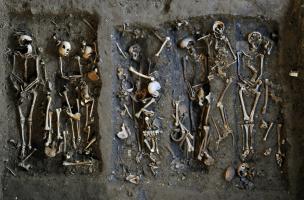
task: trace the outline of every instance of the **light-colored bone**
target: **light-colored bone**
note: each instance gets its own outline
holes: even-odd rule
[[[248,114],[247,113],[243,97],[243,92],[245,89],[244,85],[240,85],[239,96],[241,101],[241,105],[243,113],[243,118],[244,122],[246,121],[250,121],[248,120],[250,119]]]
[[[76,162],[63,161],[63,166],[75,166],[82,165],[86,165],[90,166],[94,164],[93,163],[92,161],[74,161]]]
[[[137,71],[136,71],[134,67],[130,66],[129,69],[130,72],[134,73],[134,74],[143,78],[148,79],[152,81],[155,81],[155,78],[154,77],[145,75]]]
[[[235,54],[233,50],[230,42],[228,38],[226,38],[226,42],[230,51],[230,52],[232,55],[235,62],[237,60],[237,56]]]
[[[83,77],[82,64],[81,66],[80,60],[80,56],[76,56],[75,59],[77,60],[78,64],[79,70],[81,77]]]
[[[220,132],[216,123],[214,119],[213,118],[212,116],[211,118],[213,123],[216,130],[218,136],[218,140],[216,142],[216,150],[220,149],[219,148],[219,146],[220,142],[226,137],[221,136]]]
[[[204,132],[205,133],[204,136],[203,141],[202,139],[201,144],[199,149],[199,153],[197,158],[198,160],[202,160],[202,156],[203,156],[207,148],[207,142],[209,137],[209,133],[210,127],[208,126],[203,126]]]
[[[265,79],[265,100],[264,105],[262,109],[262,114],[265,114],[266,112],[267,107],[268,103],[269,89],[269,80],[267,79]]]
[[[85,110],[86,114],[85,123],[84,129],[85,128],[89,125],[89,104],[85,104],[85,108],[86,112]]]
[[[250,147],[249,148],[251,153],[254,153],[254,148],[253,147],[254,143],[254,139],[253,132],[254,125],[255,124],[251,123],[249,125],[250,141]]]
[[[142,112],[152,104],[156,102],[154,98],[150,98],[152,99],[145,105],[144,106],[144,107],[139,110],[135,115],[136,118],[139,118]]]
[[[249,124],[244,124],[245,136],[245,151],[248,151],[249,149]]]
[[[75,132],[74,126],[73,119],[70,118],[71,129],[72,133],[72,140],[73,148],[76,149],[77,149],[76,143]]]
[[[21,105],[18,105],[19,117],[20,122],[21,134],[22,145],[21,146],[21,157],[22,159],[25,155],[26,142],[25,141],[25,132],[24,128],[25,122],[25,118],[23,114],[22,113]]]
[[[175,125],[176,127],[179,126],[180,123],[178,122],[180,121],[179,118],[179,107],[180,101],[174,101],[173,104],[175,107]]]
[[[253,107],[250,114],[250,119],[248,120],[252,123],[253,123],[255,111],[256,111],[256,107],[259,100],[259,98],[261,94],[261,92],[257,92],[256,95]]]
[[[91,126],[90,125],[88,126],[87,127],[85,130],[87,134],[87,140],[86,141],[88,142],[90,138],[91,130]]]
[[[52,135],[53,131],[52,126],[52,116],[53,112],[51,111],[49,111],[48,114],[49,116],[48,117],[49,123],[48,121],[49,126],[48,135],[47,142],[46,140],[45,146],[49,146],[52,142]]]
[[[159,50],[155,55],[156,57],[160,57],[159,56],[166,44],[166,43],[170,41],[170,37],[166,37],[165,40],[161,46]]]
[[[223,99],[226,92],[232,83],[232,78],[228,78],[227,81],[227,83],[220,96],[217,102],[217,107],[219,108],[221,115],[221,119],[222,117],[223,124],[225,131],[225,133],[226,135],[232,132],[231,128],[230,127],[227,119],[225,115],[224,110]]]
[[[31,144],[32,136],[32,123],[33,117],[32,119],[35,103],[36,103],[37,95],[37,91],[35,90],[33,90],[33,98],[31,106],[30,111],[28,118],[28,132],[29,130],[28,137],[28,148],[30,149],[32,148]]]
[[[19,161],[18,166],[26,170],[27,171],[30,169],[31,165],[29,164],[25,164],[25,163],[33,154],[33,153],[37,151],[37,150],[35,147],[30,154],[23,159],[23,157],[20,163]]]
[[[93,145],[95,141],[96,143],[97,138],[95,136],[91,141],[90,140],[84,150],[87,150],[91,145],[92,147],[92,143]]]
[[[64,144],[63,149],[63,153],[66,153],[67,147],[67,137],[68,131],[63,131],[63,138]]]
[[[76,143],[75,132],[73,119],[71,118],[70,117],[70,121],[72,133],[72,140],[73,148],[75,149],[77,148]],[[66,102],[68,106],[68,109],[69,113],[72,113],[71,107],[69,101],[67,94],[67,90],[64,90],[63,94],[65,98]]]
[[[46,131],[50,130],[49,123],[49,118],[48,120],[49,115],[50,103],[51,105],[52,97],[49,95],[47,95],[47,99],[48,101],[46,111],[45,126],[44,130]]]
[[[57,125],[57,140],[62,139],[61,133],[60,130],[60,114],[62,110],[61,108],[57,108],[56,111]]]
[[[130,133],[127,126],[123,123],[121,127],[121,131],[116,134],[118,138],[122,139],[123,140],[128,138],[130,134]]]
[[[115,43],[117,48],[122,56],[126,59],[127,59],[127,57],[124,51],[123,51],[117,41],[116,43]]]
[[[260,81],[263,75],[264,65],[264,55],[263,54],[259,54],[260,58],[260,74],[257,80],[258,81],[259,79]]]
[[[67,79],[68,79],[68,77],[64,75],[63,70],[63,63],[62,58],[60,55],[59,59],[60,73],[62,78]]]
[[[271,122],[268,128],[264,137],[263,136],[263,141],[267,142],[266,141],[270,131],[273,126],[273,124],[275,123]]]
[[[183,141],[186,140],[187,148],[187,152],[189,153],[194,151],[193,140],[194,138],[190,131],[179,121],[180,126],[181,130],[185,135],[185,136],[184,140],[181,141],[181,145],[182,144],[185,142]]]
[[[79,120],[76,121],[76,125],[77,139],[77,140],[79,144],[81,140],[80,127],[80,117]],[[76,100],[77,108],[77,112],[80,113],[80,102],[78,98]]]

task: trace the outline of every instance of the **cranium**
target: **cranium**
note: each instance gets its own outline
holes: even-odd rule
[[[71,46],[70,42],[66,41],[61,41],[63,42],[60,42],[58,51],[60,56],[63,57],[64,57],[68,56],[71,50]]]
[[[262,37],[261,33],[255,31],[248,34],[248,43],[249,43],[251,48],[256,49],[258,48],[262,41]]]
[[[149,83],[148,86],[148,91],[152,96],[156,98],[157,97],[159,96],[159,91],[161,88],[161,87],[160,83],[156,81],[153,81]]]
[[[93,52],[93,48],[90,46],[84,46],[82,50],[82,57],[86,60],[87,60],[92,56]]]
[[[140,55],[141,47],[137,44],[135,44],[131,46],[128,51],[129,51],[129,55],[130,54],[132,59],[135,61],[139,61],[140,57]]]
[[[223,34],[225,27],[224,23],[221,21],[215,21],[213,25],[213,32],[217,35],[223,35]]]

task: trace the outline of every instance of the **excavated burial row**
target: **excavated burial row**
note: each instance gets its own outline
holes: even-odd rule
[[[63,87],[67,82],[59,78],[59,74],[58,47],[56,47],[56,42],[51,38],[55,32],[58,39],[70,41],[72,47],[69,58],[63,58],[63,70],[65,75],[79,74],[77,61],[74,57],[81,54],[81,42],[85,41],[89,44],[97,41],[97,26],[98,22],[95,17],[86,13],[74,13],[60,17],[53,15],[28,15],[25,13],[11,13],[10,17],[11,31],[9,48],[14,49],[15,41],[13,35],[16,30],[26,30],[33,34],[33,44],[34,48],[43,47],[43,52],[41,56],[45,63],[45,67],[47,72],[47,77],[51,83],[53,89],[51,93],[52,100],[50,110],[53,111],[53,136],[57,135],[56,126],[56,114],[55,109],[61,107],[66,107],[67,105],[62,95]],[[90,94],[95,98],[94,117],[94,121],[92,125],[91,136],[97,136],[97,141],[92,146],[93,150],[91,156],[94,160],[94,166],[64,167],[62,164],[64,157],[62,153],[53,158],[47,157],[44,152],[44,145],[45,141],[44,137],[45,113],[47,104],[46,91],[46,87],[41,84],[37,87],[38,95],[36,105],[34,109],[33,116],[32,146],[38,149],[27,162],[32,166],[31,170],[25,173],[33,174],[60,174],[65,173],[70,174],[81,174],[100,173],[101,169],[101,153],[98,145],[100,138],[100,129],[98,123],[98,101],[101,85],[101,80],[96,81],[88,81]],[[16,104],[16,93],[8,77],[8,85],[11,86],[8,94],[10,98],[9,105],[8,120],[13,122],[8,127],[11,132],[10,138],[19,142],[20,138],[19,119]],[[69,130],[70,134],[67,138],[67,151],[73,152],[73,158],[81,160],[88,157],[80,154],[72,150],[70,125],[63,111],[61,114],[61,131],[65,130]],[[18,174],[24,171],[18,167],[18,156],[20,153],[20,149],[10,146],[8,166],[14,171],[16,170]],[[74,113],[76,110],[76,85],[71,84],[68,88],[68,92],[69,100]],[[27,117],[32,98],[30,94],[29,97],[22,107],[24,116]],[[23,59],[18,59],[16,64],[16,68],[21,75],[23,72]],[[35,73],[33,69],[35,63],[29,62],[29,76],[35,77]],[[85,107],[81,106],[82,119],[81,120],[81,127],[84,128],[85,114]],[[12,65],[6,67],[7,76],[11,73]],[[40,66],[41,77],[44,79],[44,68]],[[86,133],[81,130],[83,141],[86,139]],[[86,66],[83,71],[87,71]],[[12,56],[8,59],[12,60]],[[28,132],[25,130],[26,136]]]
[[[211,190],[215,185],[237,191],[236,185],[240,184],[239,178],[235,178],[232,183],[225,183],[223,176],[225,169],[230,165],[236,166],[240,163],[239,156],[241,152],[241,136],[242,112],[238,92],[236,65],[231,66],[228,73],[232,75],[234,80],[232,85],[225,95],[225,104],[229,121],[234,133],[236,146],[232,148],[232,141],[231,136],[221,143],[219,152],[215,151],[215,142],[218,136],[211,124],[211,139],[209,147],[216,161],[215,165],[207,168],[192,159],[187,160],[177,144],[170,141],[170,134],[174,128],[172,115],[175,111],[171,101],[179,99],[183,100],[183,109],[189,109],[189,102],[185,83],[183,77],[182,57],[185,56],[185,51],[178,48],[177,43],[185,37],[197,34],[203,35],[209,33],[215,20],[220,20],[224,22],[226,27],[226,33],[235,51],[248,50],[247,35],[253,31],[259,31],[265,36],[272,39],[275,44],[271,55],[265,57],[265,69],[263,78],[269,78],[274,84],[274,92],[280,96],[281,91],[278,76],[274,73],[278,57],[278,50],[280,42],[277,37],[279,27],[277,23],[254,18],[235,16],[224,16],[220,15],[188,19],[189,26],[182,26],[177,30],[175,22],[170,22],[160,25],[156,29],[147,25],[137,24],[131,24],[123,30],[122,26],[116,28],[112,42],[112,56],[114,64],[113,71],[113,123],[114,128],[113,157],[113,170],[115,170],[115,180],[122,181],[130,174],[140,175],[143,183],[153,183],[186,187],[199,191],[204,190]],[[135,160],[138,150],[137,143],[138,125],[126,115],[121,117],[121,112],[126,104],[132,114],[132,104],[128,101],[122,101],[117,97],[120,90],[120,81],[117,77],[117,68],[123,68],[127,74],[129,66],[134,66],[137,70],[141,67],[147,72],[158,71],[157,79],[161,84],[161,98],[154,108],[159,118],[163,132],[160,137],[160,167],[155,177],[148,166],[149,160],[144,158],[138,165]],[[259,128],[262,117],[261,110],[264,103],[265,90],[263,85],[260,90],[262,94],[256,110],[255,129],[255,145],[256,155],[254,161],[257,172],[254,182],[254,187],[258,190],[278,190],[285,191],[287,187],[286,174],[282,174],[276,163],[275,157],[276,145],[276,128],[270,133],[267,143],[262,142],[265,130]],[[224,86],[223,80],[215,79],[210,82],[210,86],[213,96],[211,115],[222,126],[219,110],[214,106]],[[280,113],[281,107],[270,99],[267,113],[264,117],[265,121],[284,122]],[[140,44],[143,60],[139,64],[131,60],[127,52],[130,46],[136,44]],[[164,38],[170,36],[172,43],[172,48],[163,50],[159,58],[154,56],[162,43],[152,31],[155,31]],[[187,63],[187,70],[195,71],[195,79],[199,80],[206,75],[199,64]],[[131,137],[123,141],[115,136],[120,130],[123,122],[131,129]],[[199,120],[200,112],[199,107],[194,105],[194,121]],[[174,155],[181,159],[176,163],[168,149],[167,144],[173,149]],[[267,158],[263,154],[267,147],[272,147],[272,154]],[[253,103],[253,97],[246,97],[248,111]],[[116,42],[128,56],[128,60],[124,58],[117,47]],[[190,124],[189,114],[185,114],[185,124],[188,128]],[[197,48],[198,52],[207,52],[203,44]],[[135,38],[131,30],[138,30],[139,37]],[[133,80],[130,72],[127,80]],[[286,172],[287,161],[282,170]],[[135,107],[136,113],[139,109]],[[141,33],[145,37],[140,37]]]

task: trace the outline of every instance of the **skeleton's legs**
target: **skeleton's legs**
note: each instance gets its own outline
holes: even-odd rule
[[[25,134],[24,130],[25,118],[23,114],[22,113],[21,105],[18,105],[19,116],[20,120],[21,134],[22,143],[21,150],[21,158],[24,158],[25,154],[26,143],[25,140]]]

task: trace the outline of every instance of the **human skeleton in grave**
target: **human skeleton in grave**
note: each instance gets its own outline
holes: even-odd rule
[[[62,88],[55,88],[63,99],[66,104],[66,107],[59,107],[55,108],[56,114],[56,136],[54,133],[52,125],[52,113],[51,104],[52,98],[51,93],[52,89],[49,89],[47,96],[48,101],[46,111],[45,130],[46,134],[45,153],[48,157],[54,157],[60,153],[64,153],[66,159],[64,165],[67,166],[81,165],[82,162],[85,166],[88,161],[82,161],[76,160],[76,164],[74,161],[73,152],[77,152],[78,155],[82,154],[89,155],[91,151],[91,147],[96,140],[96,136],[92,134],[92,128],[94,120],[94,109],[95,99],[90,93],[90,86],[89,82],[96,81],[99,77],[96,79],[97,72],[93,81],[87,74],[91,72],[92,63],[96,64],[98,61],[98,56],[91,46],[90,47],[84,43],[80,55],[75,57],[79,70],[79,74],[73,75],[65,75],[63,72],[63,65],[62,58],[70,57],[71,47],[70,42],[57,40],[56,36],[54,34],[52,38],[56,39],[58,47],[60,79],[65,80]],[[82,107],[85,107],[85,114],[82,113]],[[85,67],[81,63],[81,61],[86,61]],[[67,68],[66,71],[71,72],[71,68]],[[68,121],[70,126],[65,126]],[[83,133],[87,133],[85,137],[83,137]],[[89,65],[90,67],[83,69]],[[84,120],[82,116],[86,116]],[[92,161],[89,161],[92,165]]]
[[[216,127],[219,135],[218,144],[225,138],[230,134],[233,136],[232,130],[229,125],[223,102],[225,94],[232,82],[232,78],[228,77],[225,71],[230,66],[236,62],[236,56],[232,48],[229,40],[224,33],[225,27],[224,23],[220,21],[215,21],[212,28],[212,33],[202,37],[197,40],[205,40],[207,47],[207,70],[204,71],[208,73],[208,79],[209,81],[215,78],[216,75],[225,80],[226,80],[226,84],[218,99],[216,106],[219,108],[220,113],[223,123],[223,133],[221,134],[216,125]],[[208,119],[211,107],[211,92],[203,88],[198,89],[197,96],[199,100],[199,104],[202,108],[201,118],[199,128],[200,135],[203,135],[201,142],[199,146],[199,150],[197,158],[199,160],[204,160],[204,164],[208,166],[213,164],[214,160],[208,151],[207,147],[209,142],[209,132],[210,128]],[[213,120],[214,124],[216,122]]]
[[[150,154],[150,158],[152,162],[151,165],[155,166],[157,165],[156,163],[155,154],[159,154],[159,149],[158,145],[159,135],[163,132],[155,125],[154,121],[156,116],[154,111],[152,110],[148,110],[149,107],[153,104],[155,104],[160,95],[159,91],[161,88],[160,84],[154,77],[145,75],[137,71],[132,67],[129,67],[129,71],[134,74],[145,79],[149,80],[147,85],[146,86],[145,90],[147,90],[148,94],[141,100],[143,104],[143,105],[135,115],[135,118],[140,121],[144,121],[143,129],[141,131],[143,137],[142,141],[144,145],[148,150]]]
[[[17,43],[17,47],[13,50],[13,68],[11,73],[10,78],[17,92],[17,105],[19,117],[19,121],[21,132],[21,151],[20,156],[22,160],[25,157],[26,149],[31,150],[32,146],[31,139],[32,141],[32,133],[33,113],[37,97],[37,86],[41,80],[40,73],[40,65],[42,61],[39,55],[34,53],[35,51],[32,45],[33,40],[31,34],[25,31],[21,31],[15,33]],[[24,113],[29,109],[25,108],[22,108],[30,98],[32,96],[31,104],[29,113],[26,118]],[[21,59],[23,62],[23,68],[17,67],[16,64],[17,59]],[[33,67],[35,72],[30,74],[30,67]],[[29,66],[29,61],[34,61],[34,64]],[[26,137],[26,121],[27,123],[27,131],[28,133]]]
[[[224,32],[225,30],[225,24],[221,21],[215,21],[212,28],[212,33],[209,34],[202,37],[198,39],[198,41],[203,40],[206,42],[208,53],[207,51],[208,61],[208,66],[210,71],[209,74],[208,78],[209,80],[213,79],[215,75],[217,75],[226,80],[227,76],[227,75],[225,71],[226,70],[233,64],[236,62],[236,56],[231,46],[230,41]]]
[[[252,32],[248,34],[249,51],[248,53],[242,52],[244,51],[237,52],[237,65],[238,77],[240,82],[238,83],[240,88],[239,93],[243,115],[243,123],[242,127],[243,131],[242,138],[242,152],[241,159],[246,160],[251,153],[251,156],[254,152],[254,118],[257,104],[258,104],[261,93],[259,90],[259,88],[262,83],[262,79],[264,67],[264,59],[265,55],[270,55],[272,47],[272,42],[258,32]],[[246,103],[243,94],[254,96],[254,103],[249,112],[247,112]],[[245,69],[249,69],[252,74],[250,77],[246,77],[240,73],[245,72]]]
[[[225,81],[225,85],[217,101],[216,106],[219,110],[222,121],[223,122],[222,127],[222,131],[218,131],[218,135],[217,146],[218,146],[220,142],[231,134],[232,135],[232,139],[234,142],[234,137],[233,132],[229,124],[224,104],[224,98],[227,91],[230,87],[233,82],[232,77],[227,77],[227,73],[225,72],[230,66],[236,62],[236,56],[231,46],[230,42],[228,38],[224,33],[225,29],[225,24],[220,21],[215,21],[212,28],[213,32],[210,34],[202,37],[197,40],[203,40],[207,43],[208,59],[208,68],[210,71],[208,75],[208,79],[211,80],[217,76]],[[215,121],[213,120],[215,126],[218,128]]]

